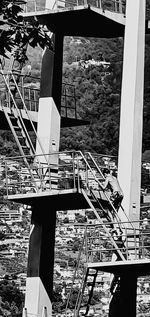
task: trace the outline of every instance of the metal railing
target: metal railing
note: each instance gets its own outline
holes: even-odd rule
[[[76,90],[74,85],[66,83],[62,83],[61,100],[61,116],[64,117],[69,118],[73,118],[77,119],[77,114],[76,97]]]
[[[69,292],[66,307],[66,311],[69,307],[70,301],[74,288],[75,290],[78,284],[79,291],[79,296],[81,296],[81,290],[82,286],[86,292],[82,293],[82,299],[84,303],[84,308],[87,300],[87,295],[89,292],[93,282],[93,277],[89,274],[86,282],[85,289],[83,286],[84,281],[86,277],[87,271],[85,271],[86,268],[94,272],[99,272],[97,264],[101,265],[100,264],[104,262],[113,262],[114,263],[119,260],[116,256],[116,250],[111,243],[109,238],[103,228],[100,224],[91,225],[87,224],[82,224],[82,234],[80,231],[78,234],[78,242],[79,246],[76,258],[77,263],[75,269],[74,273],[72,276],[72,282],[71,287]],[[118,238],[118,249],[125,254],[125,261],[138,261],[146,259],[150,259],[150,234],[149,230],[150,226],[150,221],[147,227],[143,226],[143,222],[139,220],[138,224],[132,221],[132,227],[138,227],[139,229],[128,228],[128,222],[124,223],[126,230],[122,236],[120,240]],[[65,250],[65,255],[67,258],[67,252],[69,253],[73,247],[73,242],[70,242],[67,246]],[[102,279],[96,278],[95,285],[96,287]],[[63,230],[63,227],[60,228]]]
[[[116,249],[112,245],[108,235],[104,230],[102,224],[80,224],[75,223],[76,233],[73,235],[78,238],[79,244],[78,251],[81,258],[82,266],[87,263],[110,262],[112,261],[112,257],[115,252],[116,255]],[[150,221],[148,222],[146,227],[143,223],[143,220],[139,221],[133,221],[132,223],[133,227],[131,228],[128,222],[123,222],[126,229],[122,235],[120,241],[117,235],[114,239],[118,245],[118,249],[125,253],[125,257],[127,261],[133,260],[150,259]],[[70,252],[73,248],[73,242],[67,243],[65,244],[63,241],[63,247],[65,248],[66,252]],[[66,229],[68,225],[71,228],[71,224],[66,225]],[[61,225],[61,232],[63,229],[63,225]],[[117,224],[113,222],[114,225]],[[78,231],[79,228],[80,234]],[[60,248],[61,251],[61,245]]]
[[[125,1],[123,0],[55,0],[52,6],[52,8],[47,8],[38,4],[36,0],[28,0],[26,4],[22,6],[23,9],[25,13],[33,12],[46,11],[51,9],[57,11],[65,9],[70,9],[74,7],[81,6],[89,5],[103,10],[104,13],[105,11],[106,10],[111,11],[116,13],[125,14],[126,6]]]
[[[54,3],[53,7],[52,9],[57,11],[58,10],[68,9],[71,8],[81,6],[92,6],[99,9],[102,9],[103,12],[108,11],[109,11],[121,14],[125,14],[126,6],[124,1],[120,0],[64,0],[56,0]]]
[[[145,229],[143,226],[143,221],[138,222],[139,228],[136,230],[135,225],[137,226],[137,222],[132,222],[133,228],[130,227],[128,222],[124,222],[125,230],[121,237],[114,237],[114,241],[115,240],[119,250],[124,254],[126,260],[138,260],[148,258],[150,259],[150,234],[149,229]],[[87,232],[86,236],[85,247],[87,262],[93,263],[98,262],[108,262],[112,261],[113,254],[116,253],[116,249],[112,246],[108,236],[102,229],[101,225],[96,225],[92,228],[87,228]],[[150,226],[150,222],[147,226],[149,228]],[[123,223],[121,221],[121,226]],[[118,223],[115,224],[118,225]]]
[[[1,105],[7,107],[11,109],[13,107],[10,94],[10,90],[14,94],[15,89],[15,93],[14,97],[18,109],[24,109],[22,99],[28,111],[33,111],[38,112],[39,105],[40,89],[40,79],[36,77],[27,75],[23,75],[15,71],[4,73],[3,77],[1,72],[0,75],[0,89],[1,93],[0,98]],[[75,86],[72,84],[62,82],[61,107],[61,116],[67,118],[72,118],[77,119],[77,113],[76,95]],[[17,90],[11,77],[13,77],[17,82],[19,76],[18,88]],[[4,78],[5,77],[8,85],[6,85],[6,81],[5,83]],[[10,88],[9,92],[8,86]]]
[[[26,106],[26,108],[30,111],[38,111],[39,97],[39,90],[40,84],[39,79],[33,76],[23,75],[19,72],[15,71],[6,72],[0,73],[0,85],[1,97],[0,95],[1,104],[6,107],[10,108],[13,106],[11,102],[11,99],[9,90],[10,88],[10,90],[14,96],[16,104],[18,108],[19,109],[23,109],[23,107],[22,98]],[[14,77],[16,81],[18,86],[17,90],[13,79]],[[7,80],[7,84],[6,86],[6,82]],[[6,81],[4,79],[5,77]]]
[[[80,190],[81,188],[88,189],[92,188],[98,191],[102,198],[106,199],[105,196],[103,198],[103,192],[100,191],[99,182],[94,173],[94,169],[90,168],[83,155],[81,151],[67,151],[63,152],[56,152],[51,154],[39,155],[31,156],[29,155],[25,157],[30,166],[30,170],[24,163],[24,157],[11,157],[0,160],[0,166],[2,166],[4,170],[1,172],[1,176],[5,184],[4,188],[7,195],[15,195],[19,193],[24,194],[32,192],[35,192],[35,187],[38,187],[40,192],[43,191],[47,191],[55,189],[59,190],[72,189],[76,189]],[[31,180],[31,172],[35,181]]]
[[[94,190],[98,192],[98,198],[106,199],[106,195],[101,190],[99,182],[103,180],[95,165],[89,165],[88,161],[86,158],[88,153],[85,152],[84,154],[80,151],[66,151],[62,152],[57,152],[49,154],[41,155],[32,157],[27,155],[26,158],[30,164],[30,171],[24,165],[23,157],[20,156],[16,157],[9,157],[4,159],[0,159],[0,166],[3,166],[3,178],[5,181],[5,189],[8,195],[12,194],[34,192],[34,188],[37,182],[40,191],[46,191],[52,189],[62,190],[67,189],[90,189]],[[99,154],[92,154],[92,156],[99,167],[102,171],[105,167],[109,167],[112,171],[116,172],[117,164],[117,158],[113,156],[107,156]],[[36,176],[34,178],[34,182],[30,182],[30,175],[31,171],[35,175],[41,175],[40,178]],[[149,178],[149,170],[145,169],[145,170]],[[110,195],[110,191],[106,192],[108,198]],[[36,162],[42,162],[39,164]]]
[[[45,5],[39,4],[39,1],[38,4],[36,0],[27,0],[26,4],[21,5],[22,8],[25,13],[34,12],[46,10]]]

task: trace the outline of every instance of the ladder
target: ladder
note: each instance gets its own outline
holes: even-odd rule
[[[36,164],[38,164],[38,168],[36,169],[36,173],[34,176],[31,166],[31,164],[35,162],[35,146],[33,142],[33,137],[38,142],[42,152],[45,158],[45,162],[47,162],[46,156],[40,140],[37,134],[37,132],[31,118],[30,113],[27,108],[24,99],[24,97],[19,86],[18,85],[15,76],[11,71],[6,74],[0,69],[0,73],[2,76],[4,81],[5,87],[5,95],[6,97],[4,101],[2,101],[2,109],[11,131],[13,135],[24,163],[28,170],[36,190],[37,191],[40,189],[37,185],[38,181],[42,186],[41,180],[41,176],[42,166],[40,162],[40,158],[36,156]],[[24,110],[26,114],[28,120],[32,129],[32,140],[28,132],[22,116],[22,110]],[[17,99],[19,99],[19,103],[17,103]],[[15,95],[13,94],[15,90]]]
[[[120,231],[126,228],[123,227],[125,226],[121,226],[121,220],[116,209],[115,208],[107,193],[102,188],[101,184],[105,179],[104,175],[103,175],[101,166],[99,166],[94,158],[91,153],[87,152],[86,152],[84,156],[81,151],[80,153],[80,157],[81,156],[85,164],[86,168],[86,171],[88,168],[88,173],[90,172],[92,176],[94,182],[91,186],[88,179],[89,177],[87,173],[86,188],[87,190],[88,188],[88,192],[90,195],[90,201],[91,199],[95,201],[99,204],[99,206],[108,217],[107,218],[110,223],[113,214],[113,219],[112,221],[117,223],[118,221],[118,226],[120,227]],[[125,212],[123,208],[121,207],[123,212],[125,215],[127,220],[130,224],[133,229],[133,226]],[[101,197],[101,193],[103,193],[103,197]],[[104,197],[105,199],[102,198]]]
[[[93,295],[94,287],[95,285],[98,272],[97,270],[89,268],[87,268],[84,272],[82,280],[81,285],[80,291],[79,291],[76,303],[74,312],[74,316],[79,316],[79,313],[83,297],[84,293],[85,290],[89,283],[91,284],[90,291],[89,289],[88,297],[86,305],[86,307],[84,315],[87,316],[87,315],[89,311],[91,300]],[[92,278],[92,281],[89,282],[89,278]]]
[[[67,302],[66,309],[66,313],[69,306],[70,301],[72,297],[73,295],[74,297],[74,291],[75,279],[80,277],[81,275],[82,277],[80,282],[78,282],[79,286],[78,292],[74,309],[74,316],[79,316],[81,307],[84,307],[84,315],[87,316],[89,311],[95,285],[97,282],[97,278],[99,270],[97,266],[90,267],[89,259],[87,259],[85,264],[86,265],[82,266],[82,261],[81,254],[82,254],[84,250],[86,254],[86,248],[88,247],[90,251],[90,237],[88,236],[84,233],[84,235],[82,243],[79,251],[77,263],[70,291]],[[114,242],[110,239],[110,235],[109,238],[107,233],[106,235],[105,229],[102,224],[103,229],[103,233],[100,238],[101,238],[102,244],[105,242],[105,239],[107,236],[110,241],[113,248],[114,249],[115,249]],[[123,255],[119,256],[124,260],[125,258],[122,252],[123,251],[117,250],[116,252]],[[89,266],[87,266],[87,263],[89,263]],[[115,247],[118,248],[118,246]],[[86,228],[85,231],[86,233]],[[85,295],[86,292],[86,297]]]
[[[112,214],[113,216],[113,220],[111,221],[114,221],[119,224],[117,225],[120,232],[124,233],[126,240],[123,242],[126,242],[127,248],[128,250],[128,244],[132,245],[135,250],[135,254],[137,257],[137,250],[138,248],[134,246],[139,244],[137,242],[135,237],[139,235],[139,231],[138,229],[138,234],[133,224],[130,220],[121,204],[121,207],[120,205],[121,210],[125,217],[127,222],[128,222],[128,228],[126,228],[125,224],[122,224],[121,221],[120,216],[119,218],[118,212],[115,208],[107,193],[101,189],[104,195],[106,200],[105,203],[104,202],[102,199],[98,201],[101,206],[101,208],[103,207],[103,210],[104,214],[106,209],[107,213],[105,214],[109,215],[106,217],[108,220],[109,222],[109,217],[112,219]],[[103,164],[99,161],[98,156],[94,158],[94,155],[88,152],[86,154],[85,153],[86,159],[90,166],[96,168],[97,170],[97,177],[100,182],[105,180],[102,170],[105,167],[100,165]],[[107,201],[108,205],[106,205],[106,201]],[[104,204],[104,206],[103,206],[103,202]]]
[[[18,147],[20,154],[24,157],[24,161],[27,155],[31,155],[31,156],[35,154],[35,149],[32,141],[27,130],[21,114],[21,109],[18,108],[14,95],[11,88],[12,82],[13,84],[13,89],[15,86],[15,89],[19,95],[22,103],[21,108],[25,109],[25,110],[29,117],[29,114],[25,104],[19,88],[13,73],[9,71],[9,74],[5,75],[3,71],[1,70],[0,74],[1,73],[3,77],[6,87],[6,92],[8,104],[6,108],[3,104],[2,108],[10,128],[12,132]],[[7,112],[9,108],[10,112]],[[29,119],[31,123],[31,119],[29,118]],[[11,83],[10,85],[10,81],[11,79]],[[32,125],[33,127],[33,122]]]
[[[113,240],[115,239],[114,238],[110,232],[110,227],[111,229],[109,222],[105,217],[105,215],[101,216],[99,213],[100,210],[101,212],[100,205],[97,209],[94,205],[94,203],[97,202],[96,198],[94,202],[93,198],[94,197],[90,198],[89,197],[84,189],[81,189],[81,191],[86,200],[89,205],[89,206],[93,211],[101,226],[104,236],[107,237],[111,244],[115,254],[116,254],[119,260],[123,260],[124,261],[126,260],[125,247],[124,245],[119,246],[118,241]],[[82,279],[75,306],[74,312],[74,316],[79,316],[80,309],[81,307],[85,289],[86,289],[88,282],[89,277],[92,277],[91,286],[90,290],[88,294],[88,298],[85,311],[85,316],[87,315],[89,310],[92,297],[94,288],[95,285],[98,272],[98,269],[96,268],[91,269],[90,267],[84,267],[82,270]],[[75,274],[74,276],[72,286],[69,294],[66,309],[67,310],[73,289],[74,280],[75,278]],[[76,272],[79,268],[81,259],[81,248],[80,250],[77,265]],[[86,243],[85,234],[82,240]],[[81,247],[83,251],[83,241]],[[106,220],[108,221],[104,221],[104,219]]]
[[[88,176],[85,181],[86,185],[84,186],[80,186],[80,181],[78,177],[78,187],[80,194],[81,192],[88,204],[90,209],[92,210],[102,229],[101,230],[111,244],[113,248],[113,252],[116,256],[116,260],[120,260],[125,261],[128,259],[128,242],[133,241],[135,245],[135,253],[138,248],[138,245],[135,240],[136,233],[132,223],[129,220],[126,214],[125,214],[130,227],[131,228],[127,228],[123,225],[121,225],[121,221],[116,210],[107,194],[104,192],[107,204],[103,204],[103,200],[100,199],[101,183],[105,179],[102,172],[101,167],[97,163],[90,152],[84,155],[79,151],[79,155],[82,159],[86,167],[92,176],[93,180],[94,188],[89,185]],[[88,267],[84,267],[82,271],[82,279],[76,302],[74,313],[74,316],[79,316],[80,309],[82,305],[82,301],[84,294],[85,289],[87,285],[89,277],[92,277],[91,288],[88,294],[88,298],[84,316],[88,315],[91,300],[99,268],[94,267],[92,268]],[[110,206],[113,212],[113,217],[117,224],[118,228],[120,231],[124,230],[126,234],[125,240],[123,242],[121,235],[117,237],[113,235],[112,218],[108,211],[108,205]],[[113,280],[113,285],[110,287],[113,288],[113,297],[115,292],[119,291],[119,282],[117,276]],[[71,295],[71,290],[67,302],[66,310],[69,305],[69,299]],[[80,256],[78,260],[77,268],[79,268]],[[79,173],[79,166],[78,167],[78,175]],[[77,166],[79,164],[77,159]],[[123,210],[124,214],[126,212]],[[73,284],[71,288],[73,289]],[[129,229],[130,231],[130,236],[129,233]],[[139,232],[136,234],[139,235]],[[81,249],[80,252],[81,255]]]

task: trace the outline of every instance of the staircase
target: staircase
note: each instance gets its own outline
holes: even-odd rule
[[[127,223],[122,223],[109,197],[109,194],[103,191],[101,184],[104,181],[103,170],[106,166],[100,164],[96,161],[91,153],[83,153],[79,151],[70,151],[57,153],[58,157],[57,173],[58,179],[57,193],[61,191],[65,198],[66,188],[67,190],[67,194],[74,195],[78,201],[78,205],[77,209],[82,208],[82,203],[85,209],[86,208],[93,212],[96,220],[96,225],[90,228],[86,227],[79,252],[78,259],[67,303],[66,309],[68,308],[71,296],[74,296],[74,287],[77,278],[81,281],[78,282],[79,288],[75,308],[75,316],[79,316],[81,307],[85,306],[85,313],[87,316],[94,288],[100,268],[101,262],[111,262],[113,257],[113,261],[122,261],[124,262],[142,258],[142,235],[140,229],[136,229],[129,220],[123,209],[122,210],[126,216]],[[44,169],[46,172],[48,167],[49,184],[48,193],[52,189],[51,184],[52,179],[51,174],[53,170],[51,166],[45,165]],[[113,282],[113,294],[115,294],[115,290],[118,290],[118,281],[116,278]],[[60,185],[59,181],[60,179],[64,187],[66,181],[67,186],[62,188]],[[85,297],[86,292],[86,304],[82,302]],[[20,174],[22,177],[22,167],[20,167]],[[30,181],[24,182],[26,187]],[[12,188],[12,183],[8,185]],[[21,198],[24,193],[22,192]],[[84,263],[83,260],[83,254],[84,256]],[[46,190],[44,187],[44,193]],[[91,284],[89,288],[89,283]]]
[[[35,153],[35,149],[34,147],[31,139],[24,123],[21,112],[21,108],[25,110],[28,116],[34,131],[36,132],[28,111],[24,102],[24,100],[16,81],[15,77],[13,73],[14,72],[9,72],[9,74],[5,75],[3,71],[1,69],[1,73],[3,77],[6,87],[6,96],[7,94],[8,107],[3,106],[3,103],[2,105],[3,111],[4,113],[10,128],[12,132],[19,149],[20,154],[25,158],[25,156],[30,155],[34,155]],[[18,94],[19,95],[21,104],[20,105],[20,109],[18,108],[17,103],[15,99],[14,92],[14,88]],[[8,108],[10,109],[10,113],[8,112]]]
[[[20,79],[21,74],[10,71],[6,73],[1,69],[0,74],[3,78],[3,82],[4,100],[1,101],[2,110],[18,147],[21,157],[24,163],[27,168],[32,181],[34,182],[35,191],[38,191],[37,181],[38,183],[41,178],[41,173],[42,167],[40,167],[40,161],[38,157],[36,159],[36,163],[38,163],[39,167],[34,174],[31,167],[35,161],[35,139],[39,143],[41,150],[44,156],[44,151],[34,125],[31,118],[30,113],[27,108],[24,98],[24,95],[22,89],[18,84]],[[32,130],[32,139],[27,129],[23,119],[22,111],[24,111],[29,122]]]
[[[122,224],[117,212],[114,207],[107,193],[102,190],[101,183],[105,180],[102,171],[105,166],[101,166],[94,158],[91,153],[86,153],[83,155],[80,151],[80,156],[82,159],[82,170],[84,168],[86,172],[86,176],[82,180],[78,179],[78,190],[84,197],[99,223],[99,229],[94,231],[94,235],[99,235],[95,237],[90,237],[90,231],[87,235],[87,229],[85,229],[85,234],[83,238],[84,242],[82,242],[82,252],[80,249],[79,255],[83,252],[86,254],[86,262],[83,268],[81,264],[80,265],[81,257],[79,256],[77,267],[68,299],[66,309],[67,310],[69,306],[69,301],[72,295],[73,288],[75,277],[80,275],[76,272],[80,270],[81,280],[75,307],[74,312],[74,316],[79,316],[81,307],[84,307],[84,316],[88,315],[89,310],[94,288],[96,281],[99,269],[98,263],[112,261],[112,258],[115,258],[114,261],[125,261],[133,259],[140,259],[139,237],[140,235],[140,230],[134,228],[133,224],[129,220],[122,207],[122,210],[126,216],[127,222],[126,224]],[[117,277],[114,277],[111,286],[112,298],[116,292],[119,291],[119,282]],[[108,250],[104,251],[104,246],[106,242],[109,246]],[[78,176],[80,172],[79,162],[77,160],[76,164],[78,167]],[[85,289],[88,293],[85,297]],[[114,222],[115,224],[115,231],[114,228]],[[86,303],[84,302],[86,297]]]
[[[107,262],[111,262],[114,255],[115,255],[117,261],[130,261],[130,254],[131,250],[128,246],[131,240],[136,238],[134,236],[126,237],[126,242],[122,242],[122,240],[113,241],[113,239],[109,234],[106,230],[104,224],[100,224],[86,227],[83,239],[79,253],[77,264],[73,279],[72,284],[68,298],[66,308],[66,314],[72,297],[74,295],[74,287],[76,290],[76,285],[79,285],[78,293],[76,299],[76,303],[74,309],[74,316],[81,316],[80,310],[86,316],[88,315],[95,286],[99,283],[99,273],[101,270],[100,266],[103,261],[105,266]],[[119,292],[119,276],[110,276],[110,301],[116,296],[116,292]],[[139,251],[139,246],[135,244],[135,248]],[[135,256],[135,259],[140,258]],[[140,235],[137,232],[136,235]],[[84,259],[83,254],[85,257]],[[112,260],[115,261],[115,259]]]
[[[81,156],[83,160],[85,165],[85,169],[87,173],[86,178],[85,188],[88,195],[89,201],[90,199],[89,203],[93,205],[92,208],[96,208],[101,215],[101,219],[103,216],[107,219],[109,223],[111,222],[115,222],[118,224],[118,228],[121,232],[124,228],[125,229],[123,225],[121,225],[121,220],[116,209],[115,208],[111,200],[110,199],[110,194],[102,189],[102,182],[104,182],[105,178],[102,171],[106,167],[103,165],[105,164],[101,165],[94,159],[94,157],[91,153],[87,152],[83,155],[81,152]],[[124,213],[127,220],[130,224],[133,229],[133,226],[129,220],[122,206],[122,212]]]

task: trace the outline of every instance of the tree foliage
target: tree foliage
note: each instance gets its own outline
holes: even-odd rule
[[[23,10],[20,4],[24,4],[27,2],[23,0],[22,1],[18,0],[1,0],[0,5],[0,57],[8,57],[10,53],[14,52],[15,56],[19,61],[26,58],[26,48],[28,44],[32,47],[35,47],[39,45],[42,49],[46,46],[52,49],[53,47],[52,42],[50,38],[46,29],[41,26],[36,18],[33,18],[30,22],[25,20],[22,14]]]
[[[22,292],[17,288],[14,282],[10,282],[10,281],[6,279],[1,281],[0,282],[0,311],[3,317],[4,315],[6,316],[11,314],[11,316],[21,316],[23,303],[24,303],[24,296]]]
[[[89,121],[89,125],[76,128],[67,128],[62,130],[61,135],[61,150],[71,149],[94,152],[106,154],[118,155],[119,137],[120,110],[121,96],[122,71],[123,61],[123,46],[124,42],[122,38],[109,39],[87,38],[79,44],[73,39],[70,46],[70,39],[66,38],[65,42],[64,61],[63,74],[64,72],[64,81],[71,83],[75,83],[77,103],[78,117]],[[150,35],[146,35],[145,40],[145,66],[144,89],[144,102],[143,125],[143,145],[142,152],[149,150],[150,138],[150,95],[149,91],[150,83],[149,79],[150,77]],[[78,67],[73,63],[76,61],[84,60],[85,54],[92,57],[95,61],[99,61],[99,55],[102,54],[105,61],[110,62],[110,67],[106,70],[102,69],[101,67],[92,65],[88,68]],[[150,5],[147,1],[147,13],[150,12]]]

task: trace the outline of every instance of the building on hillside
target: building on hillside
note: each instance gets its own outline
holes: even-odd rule
[[[7,221],[10,222],[14,222],[12,221],[18,222],[22,221],[22,216],[20,212],[18,211],[20,210],[13,210],[5,209],[1,209],[0,212],[0,220],[5,220],[7,223]]]
[[[7,206],[3,206],[0,210],[0,220],[10,221],[21,222],[22,220],[22,215],[20,211],[18,210],[10,210]]]

